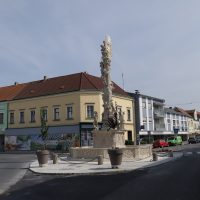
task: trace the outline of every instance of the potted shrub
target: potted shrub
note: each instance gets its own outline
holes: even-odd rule
[[[115,169],[119,167],[119,165],[121,165],[123,153],[123,149],[121,149],[117,147],[110,149],[108,149],[108,152],[112,168]]]
[[[48,162],[49,155],[49,151],[47,150],[46,149],[46,142],[48,135],[48,128],[47,123],[45,117],[45,111],[46,110],[42,109],[41,108],[40,113],[41,129],[41,133],[39,137],[41,137],[41,138],[43,142],[43,149],[39,150],[36,152],[40,168],[41,167],[47,166]]]

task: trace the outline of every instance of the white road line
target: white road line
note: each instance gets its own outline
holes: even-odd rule
[[[187,156],[192,155],[194,153],[192,152],[185,152],[184,155]]]
[[[195,153],[200,154],[200,152],[197,152]]]

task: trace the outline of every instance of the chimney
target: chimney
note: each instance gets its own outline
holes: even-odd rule
[[[43,80],[45,80],[43,81],[47,80],[47,76],[44,76]]]

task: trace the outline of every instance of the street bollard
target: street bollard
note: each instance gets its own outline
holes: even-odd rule
[[[103,163],[103,157],[104,156],[100,155],[98,157],[98,165],[102,165]]]
[[[53,164],[57,164],[58,160],[58,155],[54,153],[52,155],[53,160]]]
[[[158,156],[157,153],[153,152],[153,161],[157,161],[158,160]]]
[[[50,155],[50,160],[53,160],[53,156],[54,152],[51,152]]]
[[[170,151],[169,153],[169,157],[173,157],[173,151]]]

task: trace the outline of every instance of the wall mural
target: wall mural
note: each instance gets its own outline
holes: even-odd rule
[[[26,150],[37,150],[42,148],[43,147],[43,143],[42,138],[37,135],[28,135],[30,136],[24,135],[20,135],[18,136],[5,136],[5,151]],[[47,149],[52,150],[57,150],[68,151],[70,147],[79,145],[80,143],[80,139],[78,135],[74,133],[68,133],[64,134],[50,134],[47,139]]]

